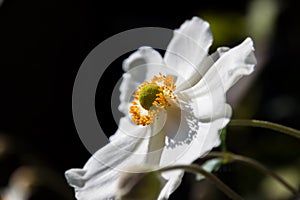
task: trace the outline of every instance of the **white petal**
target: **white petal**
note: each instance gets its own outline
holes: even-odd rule
[[[126,135],[132,137],[141,138],[142,136],[141,132],[145,132],[147,128],[148,127],[138,126],[133,123],[129,116],[124,116],[126,117],[122,117],[119,122],[118,131],[115,131],[117,132],[108,139],[112,142],[114,140],[120,138],[118,137],[123,137],[123,135]],[[146,136],[149,137],[151,136]]]
[[[91,157],[82,170],[78,169],[72,169],[66,172],[65,174],[68,181],[71,186],[75,187],[76,196],[78,200],[93,200],[113,198],[116,194],[118,181],[121,171],[125,171],[130,166],[140,164],[144,164],[147,157],[149,139],[145,139],[152,131],[148,128],[139,128],[131,129],[133,128],[124,117],[122,123],[123,127],[116,132],[123,132],[121,133],[117,133],[118,137],[113,140],[113,141],[98,151]],[[131,135],[133,131],[136,136],[141,136],[140,138],[129,136],[128,132],[129,130]]]
[[[226,126],[229,121],[229,116],[216,119],[210,122],[203,122],[201,121],[190,113],[183,111],[182,110],[181,119],[175,121],[179,125],[173,126],[166,121],[165,129],[167,136],[166,146],[162,154],[161,163],[162,166],[181,163],[186,164],[190,163],[204,154],[220,143],[219,136],[219,130]],[[174,118],[169,120],[174,122]]]
[[[166,142],[166,146],[163,151],[160,165],[163,166],[178,164],[189,164],[220,144],[219,131],[220,129],[224,128],[229,121],[231,116],[231,107],[222,100],[222,104],[218,106],[226,110],[215,112],[220,114],[213,113],[209,110],[210,115],[209,119],[205,120],[194,114],[198,112],[199,110],[195,112],[195,105],[190,105],[186,102],[181,102],[181,108],[171,107],[168,110],[168,117],[164,128],[167,135]],[[168,180],[176,176],[179,172],[173,172],[162,175]],[[206,108],[205,104],[201,107]]]
[[[251,38],[246,38],[244,42],[237,46],[231,49],[218,59],[213,67],[216,67],[218,70],[220,75],[221,75],[225,90],[226,91],[236,83],[242,76],[251,74],[252,73],[257,62],[255,57],[254,52],[253,42]]]
[[[185,120],[181,120],[178,130],[177,134],[174,136],[169,135],[167,138],[168,141],[166,146],[163,151],[161,159],[161,166],[173,165],[180,164],[189,164],[202,156],[208,152],[213,148],[220,144],[219,131],[221,129],[229,122],[229,118],[221,118],[209,123],[203,123],[199,121],[194,121],[190,117],[186,117]],[[158,199],[167,199],[172,192],[179,186],[184,172],[177,170],[176,171],[166,172],[161,175],[167,180],[167,184],[164,187]]]
[[[199,109],[195,112],[194,109],[196,109],[195,105],[184,104],[184,102],[181,103],[181,109],[177,108],[173,108],[169,109],[168,116],[165,126],[165,130],[167,134],[166,142],[166,146],[162,154],[161,163],[162,166],[177,164],[189,164],[209,151],[220,144],[219,131],[220,129],[224,128],[229,121],[231,116],[231,107],[222,100],[221,105],[217,106],[220,110],[211,111],[214,109],[208,108],[209,118],[204,120],[204,112]],[[201,106],[204,110],[209,106],[205,104]],[[164,178],[168,179],[177,174],[174,174]],[[204,103],[208,100],[204,99]],[[199,118],[200,114],[203,118]],[[193,115],[199,113],[198,115]]]
[[[181,182],[184,172],[180,170],[176,170],[172,175],[163,188],[159,195],[158,200],[163,200],[168,199],[171,194],[177,189]]]
[[[201,80],[197,84],[181,93],[190,97],[188,98],[193,98],[205,95],[206,94],[217,89],[218,90],[223,90],[224,93],[244,75],[248,75],[253,72],[256,61],[254,53],[253,42],[249,37],[243,43],[227,51],[223,51],[221,56],[207,72]]]
[[[132,95],[143,82],[147,80],[151,80],[152,77],[159,74],[158,69],[162,68],[163,62],[161,55],[153,49],[149,47],[142,47],[128,57],[123,63],[123,69],[126,73],[123,74],[123,80],[120,86],[120,102],[119,110],[128,116],[128,111],[130,100],[131,102]]]
[[[147,158],[145,162],[150,165],[157,166],[159,166],[162,152],[165,145],[165,133],[166,132],[162,131],[160,132],[154,136],[149,140],[148,149],[149,154],[148,152]]]
[[[221,82],[221,78],[217,73],[213,78],[217,80],[206,80],[206,75],[194,86],[186,90],[178,92],[177,95],[179,101],[181,105],[181,109],[186,110],[186,112],[190,112],[192,116],[204,122],[209,122],[216,119],[221,118],[231,118],[231,107],[226,104],[226,93],[221,83],[219,87],[216,87],[215,82]],[[218,73],[215,69],[213,72]],[[208,71],[210,71],[214,68],[212,68]]]
[[[168,199],[171,194],[177,189],[181,182],[182,178],[184,174],[184,171],[180,170],[174,170],[176,171],[165,172],[163,176],[165,177],[169,177],[170,178],[165,185],[162,190],[160,194],[158,199],[161,200]],[[222,161],[221,159],[217,158],[213,159],[212,159],[206,162],[202,165],[203,169],[209,172],[211,172],[220,166],[220,164]],[[204,176],[199,174],[197,177],[197,179],[198,181],[205,178],[204,177]]]
[[[123,70],[126,72],[128,72],[133,69],[137,67],[151,67],[154,65],[159,65],[163,64],[161,55],[157,51],[150,47],[140,47],[140,48],[128,57],[123,63]],[[147,74],[145,73],[141,78],[140,75],[142,74],[134,74],[133,72],[133,75],[137,75],[138,76],[134,76],[135,80],[142,83],[147,79]]]
[[[123,79],[120,86],[119,91],[120,89],[120,104],[118,108],[119,110],[125,114],[126,117],[128,115],[130,102],[132,101],[132,96],[137,89],[138,87],[141,83],[136,81],[135,80],[133,76],[132,78],[132,74],[128,73],[124,73],[122,77]]]
[[[221,47],[217,49],[212,55],[204,57],[203,61],[201,63],[198,68],[198,72],[193,74],[192,75],[188,80],[189,81],[182,83],[178,88],[177,86],[177,91],[181,91],[183,90],[191,87],[200,81],[200,80],[214,63],[226,52],[231,48],[225,47]],[[200,77],[199,75],[200,73]]]
[[[222,161],[224,161],[220,158],[213,158],[215,159],[211,159],[207,161],[203,164],[201,166],[204,170],[208,172],[212,172],[219,169],[222,164]],[[198,181],[199,181],[205,178],[205,176],[201,174],[197,174],[196,179]]]
[[[208,50],[212,43],[212,36],[210,28],[208,23],[199,18],[195,17],[181,25],[180,29],[174,31],[174,35],[168,47],[164,57],[164,60],[168,67],[174,69],[182,76],[182,80],[175,82],[179,89],[184,87],[180,85],[184,82],[189,81],[190,77],[197,75],[198,79],[204,74],[200,66],[203,61],[206,56],[207,58]]]
[[[223,55],[231,49],[228,47],[220,47],[209,57],[215,62]]]
[[[190,115],[195,117],[195,118],[200,120],[202,122],[208,122],[221,118],[230,118],[232,113],[232,111],[231,106],[225,103],[226,102],[226,98],[225,93],[222,87],[218,87],[220,88],[215,88],[215,89],[189,100],[186,100],[183,105],[187,105],[181,108],[186,110],[186,111],[191,113]]]

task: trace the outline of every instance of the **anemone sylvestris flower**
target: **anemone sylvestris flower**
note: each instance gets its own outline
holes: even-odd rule
[[[157,167],[178,164],[189,164],[212,149],[220,144],[219,130],[225,127],[231,116],[231,108],[226,102],[225,96],[228,89],[244,75],[248,75],[253,71],[256,61],[254,54],[253,41],[249,38],[245,39],[241,44],[231,49],[226,47],[218,48],[216,52],[209,56],[208,52],[213,40],[209,24],[201,19],[194,16],[193,20],[188,20],[178,29],[174,33],[163,58],[157,51],[149,47],[141,47],[127,59],[123,63],[124,74],[120,89],[120,103],[119,110],[126,115],[120,120],[118,130],[110,139],[110,143],[99,150],[93,155],[82,169],[72,169],[67,171],[65,175],[70,185],[74,187],[77,199],[84,200],[113,199],[117,192],[118,179],[121,173],[133,165],[151,165]],[[180,183],[184,172],[178,171],[162,173],[164,183],[158,199],[167,199]]]

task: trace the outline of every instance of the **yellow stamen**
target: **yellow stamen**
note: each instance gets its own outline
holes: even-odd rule
[[[144,126],[148,125],[152,123],[155,116],[159,111],[159,109],[166,109],[171,105],[169,101],[175,101],[176,97],[173,93],[176,88],[174,82],[174,78],[170,76],[165,76],[160,73],[159,76],[154,76],[151,82],[144,82],[138,89],[133,96],[135,100],[131,104],[129,112],[132,116],[132,120],[138,125],[142,125]],[[153,105],[154,109],[151,109]]]

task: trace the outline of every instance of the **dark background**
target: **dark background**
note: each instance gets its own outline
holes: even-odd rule
[[[133,5],[117,3],[110,5],[96,1],[47,0],[43,1],[33,0],[6,0],[0,8],[0,151],[0,188],[7,187],[10,178],[20,166],[33,166],[32,171],[46,170],[41,176],[35,175],[48,184],[37,183],[37,189],[30,199],[62,199],[73,198],[73,191],[69,189],[63,178],[64,171],[70,168],[82,167],[90,156],[77,135],[72,116],[72,89],[76,74],[82,62],[89,52],[102,41],[115,34],[133,28],[149,26],[162,27],[173,29],[177,28],[186,20],[193,16],[213,18],[215,13],[226,16],[231,13],[238,16],[246,16],[250,1],[200,1],[196,4],[192,4],[178,5],[174,2],[166,8],[156,2],[143,2]],[[258,60],[264,63],[257,65],[262,69],[240,100],[234,103],[234,118],[252,118],[268,120],[300,129],[299,92],[299,49],[300,43],[299,4],[296,0],[280,1],[280,12],[276,18],[272,36],[267,44],[256,44]],[[228,149],[257,159],[273,169],[292,168],[300,171],[299,140],[267,130],[244,128],[228,128]],[[262,195],[260,185],[265,176],[251,169],[233,163],[222,167],[216,174],[225,182],[243,196],[259,199]],[[100,81],[96,97],[96,107],[99,120],[108,135],[113,134],[117,127],[109,110],[111,90],[122,75],[121,62],[129,55],[124,55],[110,66]],[[225,197],[208,183],[196,183],[188,174],[179,189],[173,194],[171,199],[181,199],[188,196],[192,199],[201,199],[197,193],[206,188],[214,193],[205,199],[220,199]],[[243,37],[231,37],[223,39],[219,39],[223,45],[233,46],[241,42]],[[240,32],[239,28],[229,28],[233,31]],[[55,183],[61,184],[60,190],[55,187]],[[267,49],[262,51],[258,47]],[[50,175],[54,180],[50,181]]]

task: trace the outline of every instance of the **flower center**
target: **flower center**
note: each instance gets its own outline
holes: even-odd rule
[[[176,88],[174,84],[174,78],[170,76],[165,76],[160,73],[159,76],[154,76],[150,82],[144,82],[138,89],[133,96],[135,100],[131,102],[130,111],[129,111],[132,116],[132,120],[138,125],[142,125],[145,126],[151,124],[156,114],[162,110],[167,108],[167,107],[171,106],[170,102],[176,100],[176,96],[173,93]]]
[[[140,89],[139,98],[140,105],[144,108],[144,109],[149,110],[155,100],[156,100],[157,96],[161,91],[160,87],[158,85],[154,84],[148,84],[144,86]]]

